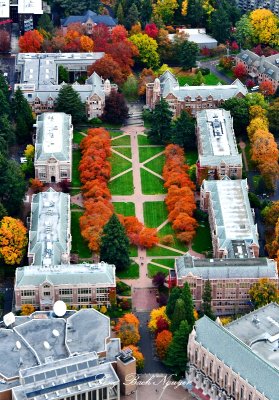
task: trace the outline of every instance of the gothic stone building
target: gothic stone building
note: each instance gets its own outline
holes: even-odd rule
[[[175,117],[179,116],[183,109],[189,109],[194,116],[195,114],[203,109],[217,108],[221,106],[224,101],[233,97],[243,97],[248,93],[247,88],[237,79],[230,85],[223,85],[220,83],[213,85],[190,86],[188,85],[180,86],[178,81],[174,75],[169,71],[167,71],[158,78],[157,77],[153,83],[147,83],[146,88],[146,104],[149,109],[153,109],[161,97],[168,102],[169,106]]]

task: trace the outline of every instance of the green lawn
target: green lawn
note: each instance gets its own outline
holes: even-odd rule
[[[125,283],[121,281],[118,281],[116,284],[116,291],[118,295],[125,296],[131,296],[131,286],[130,286]]]
[[[109,131],[110,137],[113,138],[117,137],[123,134],[123,132],[121,131]]]
[[[192,249],[197,252],[200,253],[207,252],[211,252],[212,248],[211,233],[208,221],[202,221],[204,222],[200,222],[200,224],[197,229],[196,234],[192,242]]]
[[[130,171],[110,182],[109,183],[109,191],[110,189],[112,195],[130,195],[134,193],[133,182],[133,178],[132,171]]]
[[[173,230],[170,222],[168,222],[163,228],[159,230],[158,234],[161,238],[162,237],[166,235],[173,235],[174,240],[174,244],[170,245],[169,247],[185,252],[188,250],[187,246],[182,242],[177,239]]]
[[[162,224],[168,217],[168,215],[166,207],[164,202],[160,201],[156,202],[145,202],[143,205],[144,217],[144,221],[145,225],[152,228],[156,228]]]
[[[173,251],[159,246],[155,246],[147,250],[147,256],[152,256],[156,257],[161,256],[172,256],[177,257],[182,255],[182,254],[175,251],[175,249],[173,249]],[[187,249],[187,247],[185,251],[186,253]]]
[[[261,175],[254,175],[253,178],[254,189],[257,190],[259,184],[260,178],[261,180]]]
[[[165,163],[165,157],[162,153],[162,155],[160,155],[154,159],[145,164],[144,164],[146,168],[148,168],[156,173],[160,175],[162,175],[163,168]]]
[[[132,163],[128,161],[122,157],[114,153],[112,153],[112,155],[110,158],[110,160],[112,168],[111,175],[112,177],[117,175],[122,172],[132,167]]]
[[[115,212],[118,214],[121,214],[125,216],[135,216],[135,204],[130,202],[114,202],[113,204]]]
[[[198,159],[198,151],[196,150],[189,150],[191,151],[186,151],[185,157],[186,161],[186,162],[188,165],[192,165],[195,164]]]
[[[147,266],[148,274],[149,278],[154,278],[152,277],[158,273],[158,272],[162,272],[165,276],[167,276],[169,272],[168,269],[151,264],[148,264]]]
[[[162,194],[166,193],[166,190],[163,185],[164,181],[151,173],[150,173],[142,168],[140,172],[141,174],[142,194]]]
[[[117,139],[112,140],[111,145],[114,146],[130,146],[130,137],[129,135],[125,135],[125,136],[120,137]]]
[[[116,147],[114,150],[118,152],[131,159],[132,156],[131,149],[130,147]]]
[[[88,258],[92,256],[92,252],[89,249],[87,244],[81,235],[80,231],[79,220],[80,216],[84,213],[75,211],[71,213],[71,227],[72,243],[72,247],[71,251],[72,253],[76,253],[78,254],[80,258]]]
[[[77,131],[74,131],[73,136],[73,142],[77,144],[81,144],[80,143],[85,137],[84,135]]]
[[[165,266],[169,268],[174,268],[175,258],[171,259],[152,259],[151,262],[157,263]]]
[[[150,143],[148,137],[144,135],[138,135],[138,145],[149,145]]]
[[[117,271],[116,274],[118,278],[123,279],[137,279],[139,276],[139,265],[133,262],[132,261],[130,266],[127,270],[121,271]]]
[[[180,85],[183,86],[186,84],[191,85],[189,86],[193,85],[193,83],[196,77],[197,76],[193,74],[187,75],[180,75],[178,74],[177,78],[179,82]],[[205,83],[205,85],[217,85],[219,82],[224,83],[224,82],[217,77],[217,76],[212,73],[211,73],[207,75],[204,75]]]
[[[81,193],[81,190],[79,189],[71,189],[70,191],[70,195],[73,196]]]
[[[72,186],[75,187],[80,187],[81,185],[81,183],[79,177],[79,173],[78,169],[81,158],[81,154],[80,150],[73,150],[72,155]]]
[[[159,146],[157,147],[139,147],[139,159],[141,163],[142,163],[152,157],[159,153],[161,153],[164,149],[164,147],[163,146]]]
[[[136,246],[132,245],[130,245],[129,252],[130,253],[130,257],[137,257],[138,255],[138,248]]]

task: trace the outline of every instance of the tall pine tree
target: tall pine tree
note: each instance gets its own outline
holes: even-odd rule
[[[151,118],[151,127],[148,132],[148,136],[152,143],[161,144],[166,144],[170,143],[171,135],[171,129],[172,113],[167,102],[163,99],[159,99],[161,100],[156,104],[153,112]]]
[[[182,298],[180,298],[176,301],[174,310],[171,321],[171,331],[174,333],[179,327],[181,322],[186,320],[186,313],[185,304]]]
[[[182,109],[180,116],[174,121],[172,131],[172,143],[173,143],[185,148],[185,150],[192,149],[196,147],[195,134],[195,122],[193,117],[186,111]]]
[[[173,288],[172,289],[169,296],[168,301],[166,308],[166,313],[169,319],[172,319],[172,317],[174,310],[176,302],[181,296],[181,289],[177,286]]]
[[[174,334],[171,344],[168,348],[164,363],[169,367],[171,371],[179,377],[185,374],[185,372],[187,365],[187,347],[190,330],[189,326],[187,321],[182,321],[179,327]]]
[[[58,112],[62,112],[73,115],[72,116],[73,123],[78,123],[85,119],[85,106],[81,99],[79,94],[75,91],[71,85],[63,85],[59,92],[55,109]]]
[[[208,317],[213,320],[217,319],[216,318],[213,312],[211,307],[212,295],[212,290],[211,285],[209,280],[208,279],[205,283],[203,291],[202,300],[201,310],[202,314],[207,316]]]
[[[114,264],[118,271],[127,269],[130,265],[129,252],[129,241],[126,235],[124,228],[115,214],[114,213],[108,222],[104,227],[103,234],[101,239],[100,254],[100,259],[110,264]]]
[[[31,137],[31,131],[33,127],[33,123],[34,121],[31,108],[28,103],[19,87],[14,94],[12,102],[12,107],[13,117],[16,124],[16,137],[18,143],[25,143],[30,141]]]
[[[191,330],[195,322],[194,313],[194,307],[191,293],[189,285],[186,281],[183,287],[181,298],[184,300],[186,313],[186,319],[189,325],[189,326]]]

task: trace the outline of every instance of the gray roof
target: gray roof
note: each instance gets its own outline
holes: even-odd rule
[[[260,56],[253,52],[249,50],[242,50],[238,55],[237,57],[239,58],[250,67],[256,67],[259,72],[260,73],[264,74],[270,77],[276,81],[279,81],[279,56],[278,54],[272,55],[268,57],[263,56]]]
[[[36,194],[32,196],[31,211],[31,221],[29,235],[28,256],[34,255],[33,264],[39,266],[48,266],[61,264],[63,255],[69,256],[70,250],[70,244],[71,240],[70,231],[70,213],[68,212],[70,205],[70,195],[62,192],[57,192],[50,188],[45,192]]]
[[[199,132],[198,138],[199,142],[199,160],[200,166],[218,166],[224,162],[227,164],[237,166],[242,166],[242,158],[238,151],[233,126],[233,122],[229,111],[221,109],[208,109],[208,110],[197,111],[197,128]],[[219,124],[218,128],[214,128],[214,124]]]
[[[178,278],[182,278],[194,276],[199,277],[205,280],[208,279],[252,279],[264,277],[274,278],[278,278],[277,266],[275,261],[267,258],[226,259],[199,259],[192,257],[187,253],[185,255],[177,258],[175,264],[176,274]]]
[[[180,86],[177,79],[171,72],[167,70],[159,78],[161,85],[161,93],[164,99],[168,94],[172,94],[180,100],[185,101],[183,100],[189,101],[193,100],[199,97],[203,100],[207,100],[211,96],[217,100],[226,100],[230,98],[235,96],[240,93],[244,96],[248,93],[248,91],[245,85],[243,85],[241,81],[237,79],[230,85],[222,85],[220,82],[216,85],[212,85],[190,86],[186,84],[185,86]]]
[[[43,161],[44,162],[52,158],[54,158],[59,161],[70,163],[71,161],[71,142],[72,138],[70,134],[72,127],[72,120],[71,115],[55,112],[53,113],[44,113],[37,116],[36,127],[36,137],[35,148],[34,165],[38,164]]]
[[[69,24],[74,23],[80,23],[84,24],[85,23],[90,19],[96,24],[103,24],[109,27],[113,27],[116,26],[116,22],[111,16],[107,15],[99,15],[92,11],[88,10],[81,16],[69,16],[66,18],[61,20],[61,25],[66,28]]]
[[[95,353],[90,353],[68,358],[67,360],[52,362],[49,364],[36,367],[33,371],[33,374],[30,374],[31,370],[27,371],[28,374],[22,371],[24,377],[22,385],[13,389],[13,398],[19,400],[29,398],[35,398],[38,400],[66,398],[82,392],[87,392],[90,388],[95,389],[117,385],[119,380],[114,369],[110,363],[99,364],[98,359]]]
[[[229,258],[240,257],[238,258],[254,256],[250,252],[250,246],[254,244],[258,245],[258,239],[257,226],[254,222],[248,196],[247,180],[231,180],[227,178],[220,180],[203,181],[203,191],[210,193],[210,201],[212,206],[213,212],[212,218],[216,225],[216,235],[218,239],[218,244],[220,249],[227,249]]]
[[[16,268],[15,289],[27,286],[32,286],[36,287],[46,282],[48,282],[54,285],[68,285],[72,287],[74,285],[90,285],[95,284],[107,286],[108,285],[115,285],[115,266],[106,263],[92,264],[74,264],[42,266],[35,265]]]
[[[270,400],[278,400],[278,387],[279,371],[261,358],[252,350],[238,338],[231,333],[225,328],[214,322],[205,316],[195,323],[196,336],[195,340],[199,343],[211,353],[215,355],[220,360],[237,374],[238,374],[251,385],[254,386]]]

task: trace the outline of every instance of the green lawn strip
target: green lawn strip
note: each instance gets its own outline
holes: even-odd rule
[[[72,203],[70,205],[70,209],[76,209],[83,210],[83,207],[79,206],[78,204]]]
[[[163,185],[164,181],[151,173],[150,173],[142,168],[141,169],[140,171],[141,175],[142,193],[145,194],[162,194],[166,193],[166,190]]]
[[[139,265],[136,263],[132,261],[130,266],[127,270],[121,271],[116,271],[116,276],[121,279],[135,279],[139,278]]]
[[[159,153],[161,153],[164,149],[164,147],[163,146],[159,146],[157,147],[139,147],[139,159],[141,163],[142,163],[152,157]]]
[[[160,229],[158,233],[159,237],[162,237],[166,235],[173,235],[174,240],[174,244],[167,246],[184,252],[185,252],[185,254],[188,249],[187,246],[176,238],[174,230],[173,230],[170,222],[169,222],[161,229]]]
[[[162,175],[163,168],[165,163],[165,157],[162,153],[162,155],[160,155],[154,159],[150,161],[149,162],[144,164],[146,168],[148,168],[156,173],[160,175]]]
[[[132,155],[131,148],[129,147],[115,147],[114,150],[118,152],[131,159]]]
[[[147,265],[148,275],[149,278],[154,278],[152,277],[158,273],[158,272],[162,272],[166,277],[169,273],[168,269],[161,267],[158,266],[150,263],[150,264]]]
[[[132,171],[130,171],[126,173],[110,182],[109,183],[109,189],[112,195],[130,195],[134,193],[133,182],[133,178]]]
[[[81,144],[80,143],[86,136],[83,135],[83,134],[78,131],[74,131],[73,136],[73,142],[77,144]]]
[[[135,216],[135,204],[131,202],[114,202],[113,204],[115,212],[115,213],[124,215],[125,216]]]
[[[79,171],[78,169],[81,158],[81,154],[80,150],[73,150],[72,155],[72,186],[75,187],[80,187],[81,185],[81,183],[79,177]]]
[[[88,258],[92,256],[92,252],[90,251],[86,242],[81,235],[80,231],[79,218],[82,216],[83,212],[79,212],[75,211],[71,213],[71,226],[72,244],[72,248],[71,252],[73,253],[77,253],[78,254],[80,258]]]
[[[173,256],[177,257],[182,255],[181,253],[175,252],[175,248],[173,251],[159,246],[155,246],[151,248],[146,250],[147,252],[147,256],[157,257],[160,256]],[[185,253],[187,251],[186,249]]]
[[[191,151],[186,151],[185,156],[185,160],[188,165],[192,165],[195,164],[198,159],[198,151],[196,150],[189,150]]]
[[[246,157],[248,165],[248,169],[251,171],[256,170],[255,164],[251,159],[251,147],[250,143],[246,143],[245,150]]]
[[[81,193],[81,190],[79,189],[71,189],[70,191],[70,195],[73,196],[74,196]]]
[[[253,178],[254,189],[257,190],[259,183],[259,182],[261,178],[261,176],[259,175],[254,175]]]
[[[127,285],[125,282],[119,281],[116,284],[116,290],[118,295],[123,296],[131,296],[131,286]]]
[[[118,146],[125,145],[130,146],[130,137],[129,135],[125,135],[125,136],[120,137],[117,139],[111,141],[112,148],[114,146]]]
[[[152,228],[156,228],[162,224],[168,217],[168,215],[166,207],[164,202],[160,201],[156,202],[156,201],[152,202],[146,202],[143,204],[144,220],[145,225]]]
[[[209,225],[210,224],[206,221],[202,221],[204,222],[199,222],[200,225],[198,227],[196,232],[196,236],[194,238],[192,242],[192,249],[197,252],[200,253],[207,252],[211,252],[212,250],[211,233]]]
[[[110,137],[113,138],[117,137],[124,134],[123,133],[122,131],[109,131]]]
[[[150,142],[147,136],[143,135],[138,135],[138,145],[149,145],[150,143]]]
[[[137,257],[138,255],[138,248],[136,246],[132,245],[130,245],[129,252],[130,253],[130,257]]]
[[[183,86],[187,84],[191,86],[196,78],[196,76],[195,74],[187,75],[182,75],[178,74],[177,76],[180,86]],[[204,75],[205,83],[205,85],[216,85],[220,82],[223,83],[225,82],[219,78],[214,74],[210,72],[210,74],[206,75]]]
[[[216,69],[225,75],[229,78],[233,80],[237,79],[236,78],[234,75],[232,70],[227,70],[223,68],[218,65],[217,64]]]
[[[122,157],[114,153],[112,153],[112,155],[110,158],[110,160],[112,167],[111,175],[112,177],[117,175],[122,172],[132,167],[132,163],[128,161]]]
[[[175,258],[171,259],[153,259],[150,261],[158,264],[160,264],[169,268],[174,268]]]

